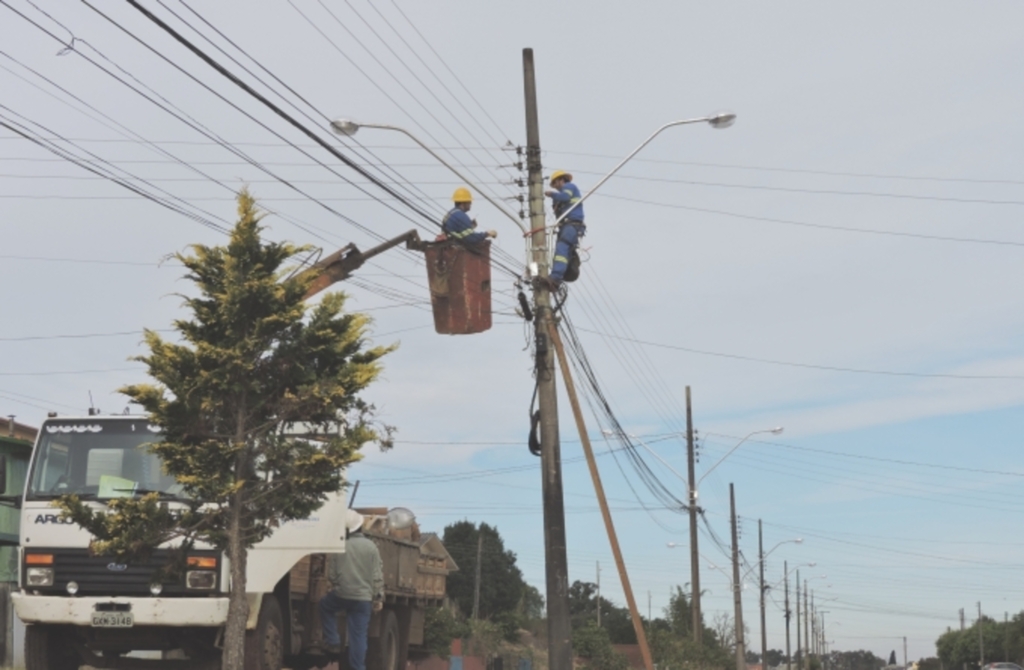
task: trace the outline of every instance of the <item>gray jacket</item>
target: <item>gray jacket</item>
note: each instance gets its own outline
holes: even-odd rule
[[[327,577],[333,588],[334,593],[340,598],[359,601],[383,600],[384,594],[383,563],[375,543],[360,532],[351,535],[346,542],[346,552],[341,554],[331,554],[328,563]]]

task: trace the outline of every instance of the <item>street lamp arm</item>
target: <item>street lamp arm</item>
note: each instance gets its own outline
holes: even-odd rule
[[[488,195],[478,186],[449,163],[430,147],[404,128],[387,124],[363,123],[342,120],[338,120],[331,123],[335,131],[344,135],[352,135],[360,127],[372,128],[396,131],[402,133],[411,139],[457,176],[464,182],[475,187],[482,197],[494,206],[504,215],[515,223],[524,234],[528,232],[525,226],[500,203]]]
[[[797,544],[802,544],[803,540],[801,537],[789,540],[784,540],[779,542],[766,552],[765,551],[761,558],[750,566],[743,576],[745,579],[758,566],[774,551],[784,544],[792,543]]]
[[[699,487],[700,482],[707,476],[730,455],[734,452],[746,441],[751,437],[758,434],[769,433],[778,434],[782,432],[782,427],[776,427],[778,428],[760,430],[754,431],[748,434],[733,447],[705,472],[701,476],[696,483],[695,489]]]
[[[688,481],[686,477],[680,473],[674,468],[663,458],[643,441],[634,435],[630,435],[630,437],[642,446],[652,455],[658,460],[672,473],[684,482]],[[606,437],[614,435],[614,431],[605,429],[602,432]]]
[[[601,186],[624,166],[630,160],[645,147],[658,135],[665,130],[674,126],[706,122],[717,128],[725,128],[732,124],[735,118],[735,114],[725,113],[720,113],[709,116],[674,121],[665,124],[656,130],[642,143],[623,159],[608,173],[604,176],[577,202],[570,207],[557,218],[553,226],[557,226],[572,211],[586,200]]]

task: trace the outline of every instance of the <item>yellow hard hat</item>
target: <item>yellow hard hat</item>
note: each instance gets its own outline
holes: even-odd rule
[[[473,198],[471,192],[467,188],[463,187],[458,187],[454,192],[452,199],[454,203],[472,202]]]
[[[549,185],[552,185],[555,180],[562,177],[566,177],[566,180],[571,182],[573,178],[571,174],[565,171],[561,170],[556,170],[550,177]]]

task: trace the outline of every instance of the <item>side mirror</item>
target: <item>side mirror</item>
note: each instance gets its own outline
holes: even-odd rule
[[[0,495],[3,495],[7,493],[7,455],[0,455]]]

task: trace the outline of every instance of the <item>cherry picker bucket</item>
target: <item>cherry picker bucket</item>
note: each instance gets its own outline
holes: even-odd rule
[[[472,334],[488,331],[492,325],[491,294],[490,241],[474,245],[464,245],[454,241],[421,244],[425,254],[435,331],[440,334]]]

